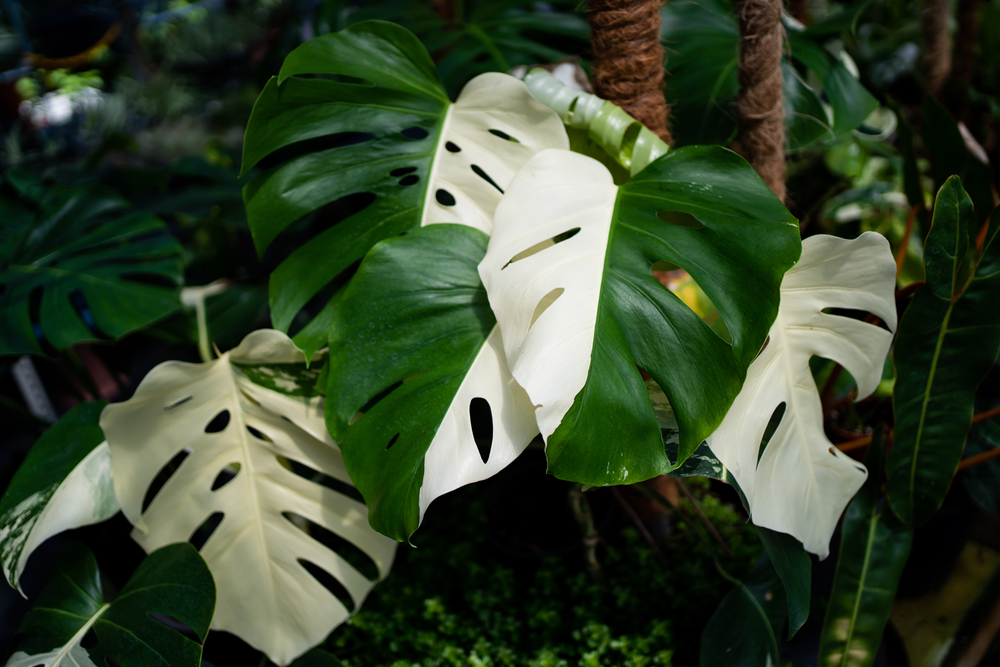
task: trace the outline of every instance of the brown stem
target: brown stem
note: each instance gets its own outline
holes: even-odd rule
[[[920,210],[920,206],[913,206],[909,211],[902,240],[897,252],[896,259],[896,274],[898,278],[907,254],[910,239],[916,218]]]
[[[955,90],[961,91],[964,95],[972,79],[975,65],[975,53],[979,40],[980,25],[977,19],[981,0],[959,0],[957,20],[958,25],[954,48],[953,61],[951,75]]]
[[[784,153],[785,132],[784,127],[783,88],[781,68],[783,29],[780,23],[782,4],[780,0],[741,0],[737,5],[740,33],[740,58],[738,76],[740,91],[737,103],[737,114],[741,123],[740,147],[743,154],[775,195],[784,201],[786,193],[785,180],[786,167]]]
[[[660,40],[661,21],[659,12],[664,0],[588,0],[588,22],[591,28],[591,38],[594,57],[591,80],[597,95],[616,104],[668,143],[673,142],[668,128],[668,110],[662,90],[664,77],[664,52]]]
[[[963,470],[969,467],[1000,457],[1000,447],[995,448],[964,459],[958,464],[958,470]]]
[[[649,532],[635,510],[616,487],[611,487],[612,492],[616,500],[629,517],[652,550],[659,563],[664,567],[668,567],[667,561],[655,540]]]
[[[600,563],[597,557],[597,546],[600,541],[600,536],[597,530],[589,501],[582,489],[581,485],[574,485],[569,492],[569,502],[571,510],[581,530],[588,570],[595,581],[603,586],[605,581]]]
[[[949,9],[948,0],[925,0],[922,12],[922,17],[924,40],[924,57],[925,87],[928,94],[935,98],[939,97],[943,87],[949,75],[952,66],[948,27]]]

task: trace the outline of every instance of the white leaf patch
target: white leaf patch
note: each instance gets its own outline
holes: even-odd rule
[[[24,595],[19,580],[31,553],[49,538],[64,531],[105,521],[115,515],[120,509],[114,493],[110,453],[106,441],[93,449],[70,473],[61,483],[51,485],[29,496],[0,519],[0,564],[8,581]]]
[[[167,544],[189,540],[214,514],[223,518],[200,551],[218,586],[213,629],[230,631],[261,650],[274,662],[283,666],[314,645],[350,615],[347,608],[310,573],[305,564],[324,571],[342,584],[358,608],[374,584],[340,555],[313,538],[324,528],[355,546],[376,565],[379,580],[388,574],[397,544],[370,529],[365,505],[313,481],[318,472],[350,485],[339,449],[331,440],[323,422],[323,403],[320,397],[289,396],[253,382],[240,366],[305,363],[304,356],[284,334],[271,330],[252,332],[237,348],[206,364],[166,362],[150,372],[129,401],[107,406],[100,421],[110,445],[116,490],[126,516],[136,527],[132,536],[149,553]],[[142,506],[151,483],[168,463],[184,450],[189,452],[143,513]],[[217,433],[206,429],[222,412],[228,412],[229,423]],[[234,478],[218,486],[219,474],[236,463],[240,467]],[[292,471],[292,461],[313,470],[308,479]]]
[[[435,156],[421,225],[444,223],[460,224],[476,228],[489,235],[493,229],[493,214],[511,180],[526,162],[537,153],[548,148],[569,149],[569,142],[563,123],[554,112],[534,99],[523,82],[505,74],[485,73],[467,83],[456,102],[449,108]]]
[[[836,361],[846,368],[858,383],[858,400],[869,396],[878,385],[897,321],[894,295],[896,266],[886,238],[868,231],[852,241],[822,234],[803,240],[801,260],[783,277],[779,314],[770,331],[768,344],[749,368],[746,383],[722,423],[709,440],[710,447],[735,478],[747,498],[754,524],[790,534],[802,542],[806,550],[826,558],[835,525],[847,504],[866,479],[866,468],[835,448],[825,436],[820,396],[808,365],[813,355]],[[861,321],[823,312],[827,307],[868,311],[881,318],[891,331]],[[758,450],[770,417],[782,402],[787,407],[758,464]]]

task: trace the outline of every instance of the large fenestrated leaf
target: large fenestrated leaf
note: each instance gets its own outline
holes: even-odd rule
[[[781,287],[781,304],[766,347],[748,370],[746,382],[718,430],[710,437],[710,445],[738,482],[749,503],[754,524],[795,536],[809,551],[825,558],[829,551],[829,541],[845,506],[865,480],[865,469],[831,445],[824,432],[820,396],[809,367],[809,359],[814,355],[840,362],[858,382],[858,398],[865,398],[877,388],[893,334],[875,325],[825,311],[836,308],[868,311],[880,317],[892,331],[897,323],[894,299],[895,265],[888,242],[880,235],[868,231],[852,241],[819,234],[803,241],[801,260],[786,273]],[[784,412],[763,453],[759,451],[772,416],[784,404]]]
[[[891,507],[905,523],[920,524],[927,520],[943,501],[959,463],[972,418],[976,388],[991,368],[1000,350],[1000,319],[997,315],[997,305],[1000,301],[1000,245],[996,238],[1000,228],[1000,209],[993,211],[982,249],[978,254],[974,245],[976,216],[971,202],[958,177],[949,178],[938,192],[931,228],[924,247],[925,284],[917,291],[902,320],[893,355],[896,377],[893,400],[895,420],[894,444],[889,453],[887,491]]]
[[[112,191],[98,186],[68,188],[59,186],[52,189],[37,206],[0,197],[0,228],[0,305],[0,354],[42,353],[41,339],[58,349],[104,336],[118,337],[145,326],[179,307],[177,288],[183,280],[180,243],[166,233],[165,224],[151,214],[131,211],[127,202]],[[36,295],[40,297],[36,321],[32,312]]]
[[[112,664],[149,667],[197,667],[200,663],[202,648],[212,617],[215,600],[215,589],[211,574],[196,550],[187,543],[164,546],[147,557],[113,601],[105,602],[98,565],[91,551],[82,545],[72,545],[60,555],[47,584],[25,617],[19,631],[22,637],[5,667],[94,667]],[[191,629],[197,636],[197,642],[153,616],[172,618]],[[93,631],[97,643],[86,648],[81,645],[89,631]]]
[[[450,103],[427,52],[414,35],[402,27],[382,21],[367,21],[305,43],[288,56],[279,75],[269,81],[258,100],[249,122],[244,149],[244,172],[270,155],[272,160],[286,160],[257,176],[244,190],[248,218],[258,250],[263,252],[288,225],[316,210],[326,229],[298,248],[271,274],[271,316],[276,328],[286,331],[296,314],[319,292],[364,256],[375,243],[429,223],[461,223],[490,233],[493,211],[511,178],[530,157],[544,148],[569,146],[561,121],[548,109],[534,100],[521,82],[504,74],[488,73],[470,81],[455,104]],[[325,343],[331,306],[297,337],[310,352]]]
[[[479,230],[459,225],[433,225],[399,238],[384,241],[371,250],[337,305],[331,328],[326,424],[344,452],[344,462],[368,504],[371,526],[395,539],[404,540],[417,528],[431,500],[466,484],[492,476],[516,458],[538,432],[531,403],[511,375],[504,356],[502,340],[477,271],[489,238]],[[483,433],[474,433],[471,412],[480,409]]]
[[[637,482],[671,470],[680,461],[670,461],[638,366],[648,372],[667,395],[680,427],[679,459],[686,459],[718,425],[741,387],[747,367],[759,351],[777,311],[780,278],[798,257],[800,244],[796,222],[742,158],[721,147],[689,147],[663,155],[619,188],[605,167],[591,158],[553,149],[537,155],[518,173],[498,208],[495,229],[479,271],[503,334],[504,347],[512,373],[534,403],[539,427],[546,440],[549,471],[561,478],[597,485]],[[734,340],[730,346],[651,274],[654,262],[668,261],[686,269],[718,308]]]
[[[898,520],[887,504],[879,502],[885,461],[881,434],[875,434],[865,460],[868,471],[868,479],[848,508],[845,516],[836,573],[824,624],[817,663],[819,667],[870,667],[874,662],[891,609],[900,577],[911,547],[913,531]]]
[[[104,401],[77,405],[41,436],[31,449],[7,488],[0,503],[0,565],[8,582],[23,593],[19,580],[29,557],[34,550],[50,537],[66,530],[107,520],[120,511],[112,483],[110,452],[98,423]]]
[[[318,371],[305,369],[305,357],[284,334],[269,329],[251,333],[237,348],[206,364],[167,362],[150,371],[129,401],[108,406],[100,420],[111,449],[116,491],[126,517],[136,526],[132,537],[149,552],[168,543],[187,540],[221,518],[200,550],[216,580],[219,600],[212,628],[233,632],[283,666],[317,643],[361,604],[375,582],[388,574],[396,544],[370,529],[364,505],[340,491],[353,491],[339,451],[323,425],[323,400],[309,389]],[[350,609],[325,587],[323,571],[346,588]],[[151,486],[165,468],[174,471],[148,503]],[[332,534],[336,552],[318,541]],[[178,466],[176,456],[188,452]]]

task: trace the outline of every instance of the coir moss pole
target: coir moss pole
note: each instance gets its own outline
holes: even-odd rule
[[[588,0],[588,21],[591,27],[594,58],[591,79],[597,95],[616,104],[668,143],[672,141],[667,125],[668,110],[662,90],[664,75],[663,63],[664,53],[660,40],[660,10],[664,0]]]

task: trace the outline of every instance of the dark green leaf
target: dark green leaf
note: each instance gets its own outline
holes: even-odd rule
[[[994,459],[971,466],[959,474],[970,497],[983,509],[996,514],[1000,514],[1000,459]],[[966,458],[992,450],[1000,445],[1000,424],[995,419],[984,423],[972,426],[964,454]]]
[[[811,559],[801,543],[790,535],[758,526],[757,531],[774,568],[780,577],[787,597],[789,626],[788,631],[789,640],[799,630],[808,618],[811,598]]]
[[[889,454],[887,492],[892,508],[905,523],[918,524],[925,522],[942,502],[957,468],[971,421],[976,388],[992,366],[1000,348],[1000,325],[995,304],[1000,303],[1000,244],[995,241],[1000,228],[1000,208],[992,216],[983,249],[977,258],[970,228],[976,224],[971,201],[957,177],[951,177],[938,192],[931,230],[924,247],[925,285],[918,290],[899,325],[893,358],[896,375],[894,394],[895,431],[894,444]]]
[[[153,215],[131,212],[127,203],[113,192],[96,186],[80,188],[56,187],[43,199],[29,224],[22,217],[14,228],[5,230],[0,257],[0,340],[0,354],[42,353],[41,339],[59,350],[79,342],[98,339],[103,335],[117,338],[161,318],[179,306],[176,287],[182,283],[181,246],[167,234],[165,225]],[[8,215],[6,202],[0,202],[2,216]],[[34,299],[40,297],[37,314],[33,313]]]
[[[110,455],[98,422],[102,410],[105,405],[104,401],[80,404],[72,409],[41,436],[28,453],[0,501],[0,564],[7,579],[13,587],[20,589],[19,578],[32,551],[49,537],[65,530],[106,520],[118,512],[119,508],[112,483]]]
[[[778,637],[785,618],[785,597],[780,578],[765,554],[744,582],[736,582],[738,587],[725,597],[707,624],[701,638],[700,663],[701,667],[759,667],[767,664],[780,665]]]
[[[343,451],[345,465],[369,508],[369,521],[376,530],[403,541],[416,529],[429,502],[443,493],[498,472],[524,449],[536,433],[531,403],[510,376],[503,358],[498,328],[476,269],[489,241],[484,233],[466,226],[441,224],[424,227],[403,237],[384,241],[371,250],[338,303],[331,326],[326,412],[328,429]],[[484,401],[489,407],[490,433],[478,439],[469,422],[473,401]]]
[[[857,24],[859,19],[872,0],[861,0],[821,20],[807,26],[805,34],[814,37],[834,37],[846,32],[856,34]]]
[[[109,664],[109,658],[124,666],[197,667],[200,663],[202,644],[207,634],[215,605],[215,587],[210,572],[196,550],[189,543],[164,546],[146,558],[112,603],[105,603],[97,563],[92,553],[83,545],[73,545],[64,551],[50,576],[49,582],[25,617],[19,631],[22,637],[7,667],[30,667],[57,662],[88,667]],[[192,629],[199,639],[195,642],[167,625],[172,619]],[[87,650],[80,645],[88,630],[94,631],[98,643]]]
[[[288,667],[343,667],[343,663],[330,653],[318,648],[314,648],[292,662]]]
[[[866,482],[846,511],[836,572],[822,635],[818,667],[866,667],[873,664],[892,606],[897,586],[910,550],[913,534],[912,530],[902,525],[885,503],[879,502],[883,475],[884,452],[881,434],[877,433],[873,438],[865,460],[869,474]]]

